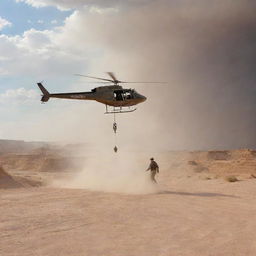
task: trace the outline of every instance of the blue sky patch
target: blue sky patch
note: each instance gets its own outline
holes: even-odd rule
[[[37,30],[42,30],[51,29],[54,27],[62,25],[65,19],[72,14],[72,10],[66,11],[61,11],[54,7],[46,7],[36,8],[28,5],[22,2],[16,3],[15,0],[0,0],[0,17],[5,19],[12,23],[12,26],[7,26],[2,29],[1,33],[8,35],[21,35],[25,31],[33,28]]]

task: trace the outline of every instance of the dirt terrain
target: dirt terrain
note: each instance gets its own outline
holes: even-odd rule
[[[161,167],[157,185],[151,184],[146,170],[148,162],[147,154],[141,153],[138,159],[139,172],[130,172],[129,176],[126,169],[131,170],[131,166],[121,158],[120,162],[115,158],[118,171],[107,170],[107,176],[103,169],[85,156],[84,161],[68,161],[66,156],[47,156],[34,155],[30,170],[28,156],[2,155],[0,161],[3,168],[0,175],[0,255],[12,256],[39,255],[55,256],[60,255],[97,255],[148,256],[165,255],[203,256],[256,255],[256,242],[254,237],[256,226],[256,169],[256,158],[255,151],[247,150],[237,150],[233,151],[185,152],[165,152],[154,155]],[[22,177],[28,181],[41,181],[41,183],[15,182]],[[231,175],[237,177],[238,182],[228,182],[227,178]],[[48,170],[43,167],[49,158],[53,159]],[[70,163],[61,165],[55,162],[61,157],[61,163],[66,160]],[[74,163],[75,171],[71,172]],[[94,167],[93,173],[89,170]],[[19,163],[15,164],[15,158]]]

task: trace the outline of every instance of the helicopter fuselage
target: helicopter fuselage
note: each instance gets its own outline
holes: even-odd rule
[[[45,102],[49,100],[49,98],[73,99],[78,100],[94,100],[109,106],[118,107],[128,107],[136,105],[145,101],[146,97],[138,93],[133,89],[124,89],[122,86],[116,85],[97,87],[88,92],[83,92],[61,93],[50,93],[43,87],[41,83],[37,83],[39,87],[43,93],[42,102]]]

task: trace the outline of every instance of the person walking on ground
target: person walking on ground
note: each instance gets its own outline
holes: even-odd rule
[[[149,166],[147,170],[145,171],[149,171],[150,169],[151,173],[151,179],[153,183],[157,183],[156,179],[155,181],[155,176],[158,172],[159,174],[159,167],[157,163],[156,164],[156,160],[155,162],[153,157],[149,159],[151,160],[151,161]]]

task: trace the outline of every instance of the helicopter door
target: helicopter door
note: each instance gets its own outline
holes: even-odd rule
[[[114,97],[116,101],[123,101],[124,99],[123,91],[114,91]]]

